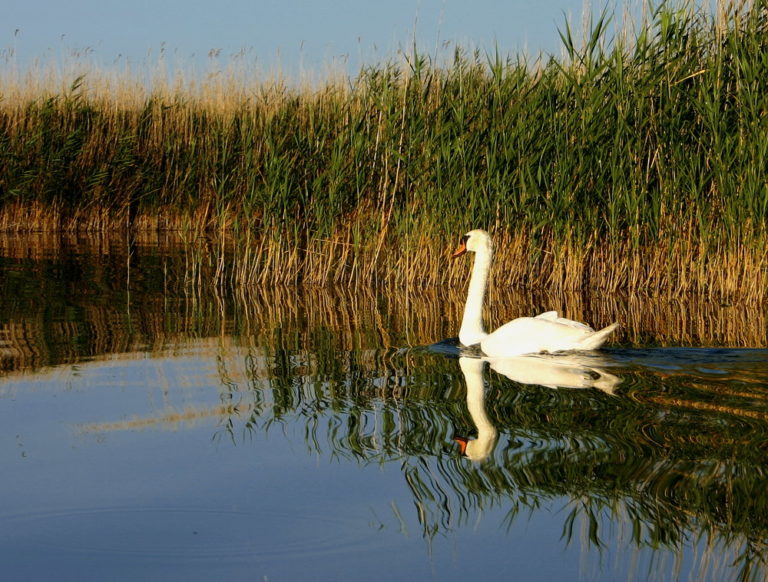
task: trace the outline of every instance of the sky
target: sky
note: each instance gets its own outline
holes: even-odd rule
[[[341,69],[353,75],[364,64],[379,64],[397,59],[398,51],[410,49],[415,38],[419,50],[431,55],[449,56],[455,47],[492,52],[497,46],[503,55],[561,54],[558,32],[568,18],[580,29],[585,0],[302,0],[19,0],[5,0],[0,27],[0,53],[6,62],[20,70],[76,60],[108,69],[130,68],[136,70],[156,65],[161,56],[170,67],[199,72],[223,67],[233,61],[245,61],[261,70],[281,73],[289,77],[305,75],[321,77],[329,71]],[[588,5],[605,5],[594,1]]]

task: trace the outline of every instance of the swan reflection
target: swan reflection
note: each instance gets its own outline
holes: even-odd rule
[[[474,461],[481,461],[488,457],[493,450],[498,439],[498,432],[486,413],[485,406],[485,400],[483,370],[485,363],[484,359],[465,357],[460,357],[459,363],[466,382],[467,396],[467,407],[473,422],[477,430],[477,438],[471,441],[463,437],[457,437],[453,439],[460,444],[461,454]]]
[[[484,461],[493,451],[498,440],[498,432],[485,411],[484,368],[486,361],[494,371],[517,383],[543,386],[550,388],[595,388],[613,396],[617,385],[621,382],[620,378],[595,365],[599,363],[607,363],[594,354],[583,354],[575,353],[563,355],[533,355],[504,358],[480,358],[463,356],[459,358],[459,365],[465,380],[467,392],[467,409],[477,430],[477,437],[473,441],[463,437],[456,437],[462,455],[476,462]]]
[[[572,388],[583,389],[596,388],[612,396],[621,379],[602,368],[610,363],[601,356],[594,353],[582,353],[574,352],[566,354],[535,354],[506,358],[484,358],[489,362],[491,369],[513,381],[522,384],[538,385],[550,388]]]

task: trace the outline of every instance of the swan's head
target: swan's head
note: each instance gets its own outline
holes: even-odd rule
[[[488,254],[490,254],[492,250],[492,245],[489,233],[481,229],[476,229],[466,233],[462,238],[459,246],[452,256],[454,258],[462,255],[467,251],[476,253],[481,252]]]

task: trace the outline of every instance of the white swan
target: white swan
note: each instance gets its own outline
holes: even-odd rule
[[[460,342],[466,346],[478,344],[486,355],[492,357],[507,357],[533,353],[566,351],[571,350],[591,350],[599,348],[618,324],[614,323],[598,331],[583,323],[559,317],[557,311],[550,311],[534,317],[523,317],[510,321],[489,334],[485,331],[482,321],[482,309],[493,252],[490,235],[486,231],[478,229],[469,232],[462,238],[460,246],[453,254],[454,259],[468,251],[476,253],[470,281],[468,294],[459,335]]]

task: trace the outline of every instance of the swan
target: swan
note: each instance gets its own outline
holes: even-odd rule
[[[470,280],[467,300],[465,305],[459,337],[460,342],[465,346],[479,345],[485,355],[491,357],[508,357],[534,353],[576,350],[593,350],[599,348],[618,324],[614,323],[598,331],[583,323],[559,317],[557,311],[549,311],[533,317],[521,317],[508,322],[489,334],[485,330],[482,321],[482,309],[493,253],[491,236],[481,228],[467,232],[462,238],[460,245],[451,257],[459,257],[468,251],[476,253]]]

